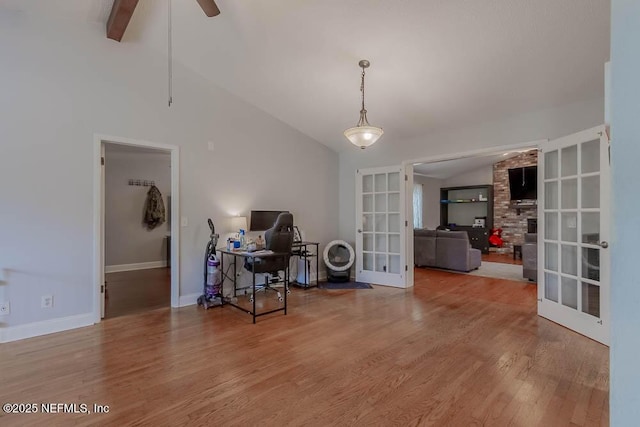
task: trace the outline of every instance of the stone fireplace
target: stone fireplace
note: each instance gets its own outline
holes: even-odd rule
[[[513,249],[513,244],[518,244],[523,242],[525,233],[529,232],[534,226],[537,230],[537,207],[516,209],[511,207],[509,184],[508,170],[514,168],[524,167],[537,165],[538,150],[535,149],[530,151],[494,164],[493,169],[494,203],[494,227],[503,229],[502,236],[504,243],[502,248],[493,247],[489,250],[500,253],[511,253]]]

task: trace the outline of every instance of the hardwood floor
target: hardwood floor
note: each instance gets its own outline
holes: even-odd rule
[[[0,402],[53,402],[109,405],[109,414],[0,414],[0,425],[237,425],[453,425],[514,425],[521,426],[608,425],[609,389],[608,348],[537,316],[535,285],[438,271],[417,269],[415,288],[404,290],[384,287],[362,290],[293,289],[289,315],[276,314],[261,318],[255,326],[248,315],[230,307],[205,310],[194,306],[174,310],[163,308],[135,315],[106,320],[97,326],[0,345]]]
[[[501,254],[491,252],[487,254],[482,254],[482,261],[487,262],[492,262],[509,264],[522,265],[522,259],[518,257],[515,261],[512,254]]]
[[[142,270],[111,273],[104,275],[107,283],[107,295],[105,301],[105,318],[111,318],[150,310],[163,307],[171,307],[171,281],[169,268],[155,268]]]

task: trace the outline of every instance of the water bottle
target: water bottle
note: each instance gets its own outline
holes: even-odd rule
[[[245,248],[246,246],[245,234],[245,230],[241,229],[240,230],[240,246],[241,248]]]

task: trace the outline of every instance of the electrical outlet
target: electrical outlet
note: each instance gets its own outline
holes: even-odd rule
[[[51,295],[43,295],[41,298],[41,308],[52,308],[53,306],[53,296]]]
[[[10,303],[9,301],[5,301],[0,304],[0,315],[9,315],[10,313]]]

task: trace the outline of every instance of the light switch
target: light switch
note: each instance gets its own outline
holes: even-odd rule
[[[181,226],[183,227],[187,227],[188,225],[188,218],[186,216],[182,216],[181,219]]]
[[[214,151],[215,149],[215,143],[213,141],[209,141],[208,144],[208,150],[210,151]]]

